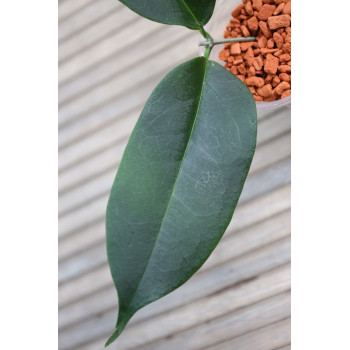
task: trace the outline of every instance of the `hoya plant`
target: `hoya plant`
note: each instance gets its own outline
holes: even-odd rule
[[[205,262],[220,240],[230,222],[248,173],[256,147],[257,122],[255,101],[250,91],[244,83],[216,62],[209,60],[210,50],[216,43],[202,27],[210,20],[216,0],[120,0],[138,14],[151,20],[171,25],[181,25],[200,32],[204,38],[205,51],[204,56],[195,58],[176,67],[157,86],[146,103],[127,145],[110,194],[106,216],[107,249],[109,265],[119,298],[119,312],[115,330],[105,345],[112,343],[121,333],[131,318],[139,309],[171,292],[186,282]],[[244,40],[240,38],[231,41]]]

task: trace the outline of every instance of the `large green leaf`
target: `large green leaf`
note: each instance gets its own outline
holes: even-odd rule
[[[231,73],[218,64],[200,57],[180,65],[166,76],[153,92],[144,109],[130,138],[112,188],[107,209],[107,247],[109,263],[119,298],[119,315],[115,331],[107,343],[114,341],[137,310],[169,293],[187,281],[202,265],[218,243],[230,221],[240,195],[254,154],[256,141],[256,109],[253,97],[247,87]]]
[[[198,29],[206,24],[212,15],[215,5],[215,0],[119,0],[135,12],[142,16],[157,22],[176,25],[182,25],[192,29]]]

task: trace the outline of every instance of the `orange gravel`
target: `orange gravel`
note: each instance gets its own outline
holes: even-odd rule
[[[291,0],[243,0],[239,6],[232,11],[232,17],[225,30],[224,37],[229,38],[254,36],[258,39],[253,42],[231,43],[225,44],[224,49],[219,53],[219,58],[226,62],[225,67],[239,78],[248,86],[256,101],[264,101],[269,102],[283,98],[291,94]]]

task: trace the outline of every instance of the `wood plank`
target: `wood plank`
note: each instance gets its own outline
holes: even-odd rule
[[[201,324],[180,333],[171,334],[170,338],[160,339],[160,340],[144,346],[140,346],[136,349],[143,350],[171,350],[184,349],[199,350],[212,345],[220,341],[226,340],[227,338],[231,339],[263,327],[290,317],[290,292],[285,292],[248,306],[233,312],[229,312],[225,315]],[[223,305],[224,296],[221,294],[221,302]],[[207,305],[205,302],[204,309],[207,310]],[[85,350],[92,349],[88,346]]]
[[[237,310],[259,302],[263,300],[284,292],[288,291],[290,288],[289,264],[281,268],[258,277],[250,281],[245,282],[239,285],[232,285],[227,289],[218,292],[214,294],[207,294],[205,299],[198,298],[190,304],[180,306],[175,310],[170,313],[165,313],[141,323],[135,324],[126,328],[123,334],[118,340],[117,346],[118,350],[137,349],[142,349],[144,345],[186,330],[230,313],[234,315]],[[92,326],[93,322],[82,327],[80,325],[76,327],[71,327],[68,331],[60,333],[60,349],[65,350],[72,349],[81,343],[89,344],[93,340],[108,335],[107,331],[102,330],[102,324],[96,327]],[[278,320],[289,316],[290,310],[289,302],[278,300],[278,304],[284,304],[283,312],[278,306],[279,312]],[[257,316],[257,312],[262,310],[255,305],[249,311]],[[283,296],[283,300],[289,297]]]
[[[65,176],[71,176],[65,172],[73,170],[75,166],[80,166],[81,163],[88,162],[90,158],[97,157],[102,153],[108,151],[108,148],[118,144],[118,142],[127,141],[136,122],[142,107],[141,104],[138,110],[134,110],[132,114],[121,115],[114,123],[107,126],[107,128],[100,129],[97,133],[94,133],[72,145],[66,150],[60,151],[60,183],[64,183],[63,187],[68,186],[68,181],[64,181]],[[281,112],[272,118],[267,118],[266,123],[268,120],[270,125],[276,123],[277,127],[269,129],[265,124],[265,119],[259,120],[257,146],[267,142],[269,139],[274,138],[290,130],[290,113],[286,110],[281,110]],[[131,97],[127,95],[121,101],[115,101],[121,104],[125,104]],[[133,97],[138,98],[144,96],[139,96],[139,91],[133,91]],[[153,89],[153,85],[149,85],[149,90]],[[91,142],[95,144],[95,147],[91,146]],[[104,164],[105,167],[111,164]],[[118,154],[120,159],[122,154]],[[83,170],[82,174],[87,173]]]
[[[115,3],[109,2],[110,9],[106,11],[105,16],[102,20],[93,22],[84,29],[71,34],[65,41],[59,43],[58,58],[58,62],[59,66],[63,64],[77,55],[81,55],[85,51],[91,48],[102,40],[105,39],[123,29],[123,27],[132,25],[135,21],[134,15],[127,23],[119,20],[125,16],[127,18],[128,14],[130,11],[127,7],[123,6],[119,3]],[[117,8],[116,5],[120,5]],[[70,32],[71,28],[69,28]]]
[[[217,246],[207,263],[206,268],[210,268],[215,266],[215,264],[220,264],[243,255],[253,250],[267,245],[286,237],[290,234],[290,211],[285,211],[271,218],[267,221],[262,221],[241,231],[227,231],[222,239],[222,243]],[[67,328],[76,323],[83,320],[96,315],[103,311],[109,310],[115,307],[114,302],[115,290],[113,286],[95,294],[83,300],[80,300],[60,310],[59,317],[59,329]],[[103,241],[103,246],[106,244]],[[230,248],[235,246],[235,249]]]
[[[64,21],[82,11],[84,7],[92,3],[97,0],[76,0],[72,1],[68,1],[60,2],[58,5],[58,18],[59,26],[61,26]]]
[[[290,161],[289,159],[283,162],[279,163],[274,166],[248,179],[245,184],[240,200],[241,205],[248,201],[261,196],[282,186],[290,183]],[[103,262],[107,262],[105,255],[105,245],[104,242],[85,253],[80,254],[62,263],[59,268],[58,279],[59,283],[64,283],[80,275],[79,274],[88,272],[89,270],[100,266]],[[101,261],[100,256],[105,258]]]
[[[89,203],[78,211],[75,212],[71,215],[67,215],[63,217],[59,220],[59,224],[58,233],[60,237],[66,236],[71,234],[75,234],[81,230],[84,230],[98,221],[105,217],[105,210],[107,205],[108,199],[108,195],[106,195],[93,201]]]
[[[60,122],[66,123],[71,120],[84,116],[97,108],[97,106],[102,106],[106,103],[125,94],[127,92],[131,93],[134,86],[139,85],[152,79],[159,74],[163,72],[165,68],[169,71],[180,63],[184,62],[190,57],[194,57],[193,42],[193,36],[181,31],[183,35],[181,42],[183,50],[179,50],[177,45],[170,45],[167,50],[162,51],[158,53],[156,59],[149,59],[141,61],[140,64],[134,65],[133,70],[125,70],[119,74],[113,79],[106,82],[102,85],[96,87],[94,90],[76,98],[68,104],[66,104],[59,109]],[[66,63],[67,66],[74,58]],[[173,59],[169,60],[170,56]]]
[[[94,200],[88,201],[82,206],[73,211],[66,212],[65,215],[60,217],[58,232],[62,237],[73,233],[85,228],[94,223],[105,215],[105,211],[109,195],[109,189],[112,184],[112,181],[108,181],[108,190],[100,195],[95,197]],[[273,170],[267,170],[263,174],[265,183],[259,183],[258,175],[254,177],[254,181],[250,180],[253,175],[249,177],[245,185],[245,190],[247,194],[242,193],[242,197],[247,196],[254,196],[254,192],[249,194],[249,182],[254,183],[255,188],[262,194],[268,190],[273,189],[289,182],[290,172],[290,165],[288,161],[280,165],[280,168],[283,172],[280,177],[279,174],[274,174]],[[275,167],[279,167],[278,163]]]
[[[244,186],[240,199],[241,205],[248,201],[258,196],[261,196],[291,182],[291,164],[290,157],[281,161],[263,169],[257,173],[252,173],[247,179]]]
[[[109,189],[113,182],[113,175],[116,171],[109,172],[105,177],[109,181],[105,183],[100,182],[100,186],[108,188],[98,196],[95,196],[93,201],[86,201],[84,205],[73,211],[66,212],[65,215],[60,217],[58,233],[60,237],[66,236],[85,228],[104,217],[109,194]],[[278,176],[278,174],[274,174],[267,170],[266,181],[266,186],[268,185],[273,188],[289,180]],[[289,164],[283,164],[283,174],[288,177],[290,176],[290,171],[288,170]],[[256,172],[258,163],[252,165],[252,171],[248,181]],[[268,163],[265,161],[264,163],[260,164],[262,168],[267,168]],[[267,182],[269,179],[268,172],[274,177],[270,179],[276,182]],[[261,194],[266,191],[267,187],[260,187]],[[259,153],[257,151],[255,161],[255,163]],[[91,190],[93,193],[95,189],[92,186]],[[255,183],[257,184],[259,180],[255,179]],[[77,191],[77,196],[79,196],[79,191]]]
[[[211,347],[206,348],[206,350],[244,350],[251,349],[268,350],[277,349],[284,346],[290,342],[291,336],[290,331],[291,325],[291,321],[289,317],[288,319],[277,322],[270,325],[257,330],[227,341],[223,343],[217,344]]]
[[[75,36],[84,31],[87,30],[96,23],[106,21],[106,16],[111,13],[114,13],[122,9],[124,6],[120,3],[116,1],[104,0],[94,0],[92,1],[85,1],[85,6],[79,9],[79,11],[75,12],[63,21],[59,21],[58,34],[59,44],[62,44],[71,39]],[[68,2],[77,4],[79,1],[74,0],[70,0],[66,2]],[[67,4],[63,6],[67,6]]]
[[[137,15],[130,10],[126,18],[120,20],[126,23],[131,22],[134,17],[135,22],[133,26],[126,26],[120,31],[104,39],[97,45],[73,58],[61,66],[59,72],[59,86],[65,85],[70,81],[76,78],[98,64],[109,58],[117,52],[120,52],[126,49],[130,46],[139,44],[140,40],[140,32],[149,33],[156,29],[162,30],[162,24],[150,21],[149,21]]]
[[[289,107],[282,107],[282,108],[272,112],[268,117],[258,123],[257,146],[265,143],[279,135],[283,134],[291,130],[291,113]]]
[[[252,164],[250,170],[250,174],[256,173],[262,169],[271,165],[280,160],[284,159],[289,156],[290,156],[291,152],[291,137],[290,133],[287,133],[275,138],[270,142],[266,143],[257,150],[254,156]]]
[[[62,194],[60,194],[58,201],[59,213],[59,217],[69,214],[76,209],[85,205],[95,198],[108,194],[114,180],[117,168],[116,169],[108,170],[102,171],[102,175],[96,177],[92,176],[91,180],[84,182],[80,179],[76,186],[69,191]],[[278,167],[277,163],[282,162],[289,158],[289,157],[279,160],[281,153],[277,150],[270,155],[269,163],[271,167],[270,171],[266,168],[266,164],[264,164],[264,174],[258,175],[260,170],[254,164],[254,171],[249,174],[248,178],[252,182],[252,177],[256,178],[256,182],[259,182],[259,176],[267,176],[266,185],[273,183],[269,180],[275,179],[277,184],[278,180],[283,181],[282,176],[291,177],[288,173],[288,169],[285,168],[283,174],[274,174],[274,170]],[[260,148],[258,146],[256,153],[258,157]],[[266,190],[267,187],[261,187],[261,191]],[[121,152],[120,157],[122,156],[122,147],[118,148]],[[119,164],[120,158],[115,161]],[[243,196],[249,195],[247,192],[245,195],[243,191]],[[273,177],[271,179],[268,173]],[[89,169],[93,170],[93,166]],[[262,180],[261,183],[266,180]],[[86,174],[88,177],[89,173]]]
[[[268,213],[273,212],[276,208],[285,207],[289,207],[290,199],[290,189],[289,185],[288,185],[269,194],[266,201],[265,197],[251,203],[246,204],[238,205],[236,209],[235,214],[228,228],[232,225],[237,225],[242,227],[246,224],[249,224],[254,216],[255,215],[258,220],[263,217]],[[104,223],[105,207],[104,207],[103,212],[98,215],[98,213],[87,221],[86,218],[82,221],[79,221],[81,226],[74,231],[69,232],[65,232],[61,234],[60,238],[67,237],[72,234],[76,234],[85,230],[99,222]],[[95,209],[102,206],[106,206],[108,198],[106,197],[99,200],[100,203],[92,203],[90,209],[95,206]],[[267,206],[259,208],[260,202],[266,202]],[[248,215],[244,215],[245,209],[239,209],[247,207]],[[239,223],[237,223],[236,217],[239,217],[240,219]],[[84,222],[84,225],[81,224]]]
[[[163,301],[158,301],[157,304],[162,312],[177,306],[180,300],[193,300],[193,297],[188,289],[194,289],[198,295],[204,292],[207,288],[213,291],[220,286],[223,287],[222,283],[227,283],[233,278],[236,282],[241,278],[245,279],[264,272],[271,269],[288,262],[290,254],[289,247],[290,243],[288,237],[286,239],[275,243],[244,255],[238,258],[214,268],[208,269],[204,273],[199,272],[190,279],[193,281],[186,284],[187,288],[182,287],[170,295]],[[63,307],[95,293],[103,289],[114,286],[107,265],[60,286],[59,291],[59,308]],[[153,306],[150,311],[153,312],[157,311],[157,306]],[[234,270],[229,266],[234,265]],[[207,264],[211,264],[209,258]],[[220,284],[215,286],[215,282]],[[205,270],[204,265],[201,269]],[[115,302],[118,302],[116,297]]]
[[[105,241],[105,231],[104,222],[100,221],[87,228],[83,231],[74,235],[69,236],[64,239],[60,239],[58,243],[58,257],[59,263],[67,259],[75,254],[79,254],[84,251],[91,248],[95,245]]]
[[[101,243],[105,241],[105,230],[104,217],[100,221],[73,235],[71,235],[59,240],[59,259],[65,260],[74,254],[76,254],[86,249],[92,248],[94,244]],[[281,195],[285,195],[287,196],[286,200],[282,200],[278,195],[279,193],[277,189],[276,195],[269,193],[257,199],[252,200],[249,204],[241,205],[240,203],[236,208],[233,222],[235,222],[235,217],[248,217],[244,213],[247,209],[251,214],[252,212],[251,208],[258,210],[259,206],[260,206],[269,210],[262,211],[262,215],[252,216],[249,222],[246,222],[246,226],[236,227],[236,231],[245,227],[267,219],[289,208],[290,202],[288,202],[290,194],[282,190]],[[272,203],[270,197],[271,197],[276,201]]]
[[[101,151],[96,154],[92,154],[86,158],[81,158],[68,169],[60,174],[59,179],[59,190],[60,198],[72,191],[76,191],[80,186],[84,186],[91,181],[95,181],[100,176],[106,175],[109,172],[116,173],[119,163],[121,159],[130,134],[124,136],[121,132],[122,138],[111,144]],[[257,148],[250,171],[250,174],[256,173],[263,168],[275,163],[276,162],[290,156],[291,150],[290,133],[278,135],[269,142],[257,147]]]
[[[66,180],[74,183],[68,183],[68,191],[63,188],[64,193],[61,192],[59,199],[59,214],[70,211],[69,209],[79,206],[79,203],[84,203],[91,198],[98,196],[100,194],[108,192],[112,183],[117,169],[116,168],[120,161],[129,136],[130,135],[126,134],[123,142],[115,147],[119,153],[111,155],[112,151],[108,150],[108,146],[102,157],[95,156],[97,164],[91,164],[95,159],[88,159],[80,164],[77,160],[76,166],[79,168],[74,167],[69,170],[60,177],[60,185]],[[269,164],[274,164],[276,160],[281,160],[281,155],[287,156],[290,151],[290,141],[288,136],[285,143],[281,148],[277,148],[270,152],[270,157],[265,164],[261,162],[259,167],[260,151],[261,153],[259,138],[255,157],[252,166],[251,174],[257,172],[261,166],[265,167]],[[269,137],[274,139],[277,135],[273,133],[269,132]],[[276,130],[277,133],[282,132],[288,127],[284,127],[281,131]],[[102,175],[98,176],[94,176],[95,173],[100,174],[102,169]],[[91,178],[91,181],[84,181],[85,178]],[[265,143],[269,141],[264,135]],[[108,154],[111,159],[106,159]],[[279,123],[279,117],[275,120]],[[107,163],[102,162],[104,158]],[[263,151],[263,156],[267,153]],[[61,191],[63,187],[59,186]],[[288,120],[285,124],[289,124]],[[271,145],[267,148],[271,149]],[[79,167],[83,167],[82,171]],[[261,131],[260,135],[263,135]]]
[[[101,129],[96,130],[92,133],[72,144],[67,148],[60,150],[59,159],[59,164],[60,174],[75,165],[77,161],[82,158],[87,158],[92,154],[98,154],[99,149],[105,149],[110,145],[118,141],[118,139],[129,137],[136,122],[142,107],[140,104],[140,108],[132,113],[121,118],[117,118],[115,122]],[[258,127],[257,145],[261,144],[274,137],[289,130],[290,130],[290,112],[288,109],[284,108],[270,118],[259,120]],[[118,101],[121,103],[126,103],[123,101]],[[142,96],[134,96],[138,98]],[[134,95],[135,91],[131,93]]]
[[[118,45],[115,45],[114,39],[118,39],[117,33],[109,38],[110,43],[110,51],[105,53],[102,59],[91,65],[78,74],[75,74],[74,79],[70,79],[59,86],[59,107],[74,99],[78,96],[83,94],[99,85],[101,85],[111,77],[113,77],[119,72],[121,67],[128,67],[130,63],[134,61],[132,55],[138,51],[140,56],[140,49],[148,50],[148,48],[141,47],[138,43],[143,40],[157,36],[161,38],[161,31],[158,25],[152,23],[151,26],[146,26],[139,35],[138,39],[132,38],[123,43],[117,41]],[[159,49],[155,43],[155,52]],[[125,34],[121,33],[123,40]],[[164,38],[159,40],[164,43]]]
[[[84,118],[80,118],[70,125],[70,127],[61,129],[59,133],[59,148],[61,149],[81,139],[85,136],[91,135],[92,132],[97,131],[102,128],[109,128],[110,125],[118,121],[117,116],[113,115],[105,116],[103,119],[97,112],[87,114]],[[139,45],[134,45],[131,50],[124,52],[109,64],[105,67],[101,67],[92,75],[89,74],[87,79],[78,84],[78,86],[86,87],[87,91],[94,91],[94,89],[89,87],[91,80],[102,79],[104,74],[108,80],[113,75],[113,77],[123,70],[127,69],[129,67],[128,62],[132,65],[136,64],[139,59],[141,49]],[[154,44],[151,39],[150,45],[147,47],[146,52],[150,51],[152,56],[159,48],[164,50],[167,48],[162,46],[163,42],[159,34],[166,35],[166,31],[158,31],[150,37],[154,40]],[[131,110],[137,108],[139,112],[142,109],[143,103],[139,102],[141,100],[135,99],[129,107]],[[264,118],[267,113],[278,113],[286,109],[282,107],[282,110],[271,111],[265,110],[258,112],[258,117],[260,120]],[[64,89],[61,87],[59,96],[62,96]],[[283,113],[283,115],[290,115],[290,109],[288,113]],[[98,81],[100,86],[103,81]],[[121,61],[125,59],[125,64]],[[145,101],[148,96],[145,96]],[[75,83],[76,79],[72,82]]]
[[[163,39],[158,42],[158,45],[163,42],[171,40],[172,36],[178,32],[182,31],[184,33],[191,33],[195,39],[193,49],[197,55],[198,49],[197,43],[199,36],[197,32],[189,32],[186,28],[170,26],[166,26],[149,21],[141,18],[138,15],[134,14],[130,11],[130,15],[134,15],[135,21],[141,19],[141,23],[136,25],[132,26],[138,34],[138,42],[144,42],[146,38],[146,41],[151,41],[154,34],[150,35],[147,32],[152,29],[157,28],[159,32],[166,31],[170,29],[171,33],[167,37],[168,40]],[[131,43],[133,40],[132,32],[128,32],[127,36],[123,36],[121,39],[116,41],[114,37],[110,37],[109,39],[111,43]],[[84,87],[89,81],[90,83],[93,77],[97,77],[101,74],[93,74],[88,78],[86,79],[85,84],[79,84]],[[112,75],[114,71],[103,69],[99,72],[105,74],[111,72]],[[66,94],[61,88],[60,95],[70,96],[73,94]],[[119,50],[121,51],[125,50],[125,47],[119,45]],[[147,50],[148,46],[143,45],[142,49]],[[74,21],[75,24],[79,23],[82,19]],[[91,56],[97,57],[94,52]],[[110,46],[114,49],[114,44]],[[83,63],[85,62],[85,59],[82,59]],[[127,48],[131,48],[130,44]],[[99,10],[102,8],[100,5]],[[109,53],[112,54],[111,50]],[[136,45],[139,47],[141,45]],[[129,54],[129,59],[131,57]],[[215,57],[212,58],[215,59]],[[61,96],[58,97],[61,98]]]
[[[255,197],[263,195],[290,182],[290,159],[287,159],[249,178],[246,182],[240,199],[240,203],[243,204],[248,201],[254,199]],[[82,273],[86,273],[91,269],[95,268],[107,261],[105,257],[105,244],[103,243],[88,251],[88,252],[76,256],[60,265],[58,276],[59,283],[64,283],[78,276]]]

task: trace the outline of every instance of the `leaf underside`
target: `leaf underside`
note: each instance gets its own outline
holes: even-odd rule
[[[206,24],[212,15],[215,5],[215,0],[139,0],[119,0],[132,10],[142,16],[151,20],[165,24],[180,25],[193,29],[198,29]]]
[[[256,112],[255,101],[245,84],[217,63],[199,57],[177,67],[164,78],[156,88],[147,102],[130,138],[113,185],[108,203],[106,224],[108,260],[119,298],[119,312],[117,326],[107,345],[116,339],[137,310],[169,293],[183,284],[202,266],[221,238],[231,219],[240,195],[254,154],[256,142]]]

